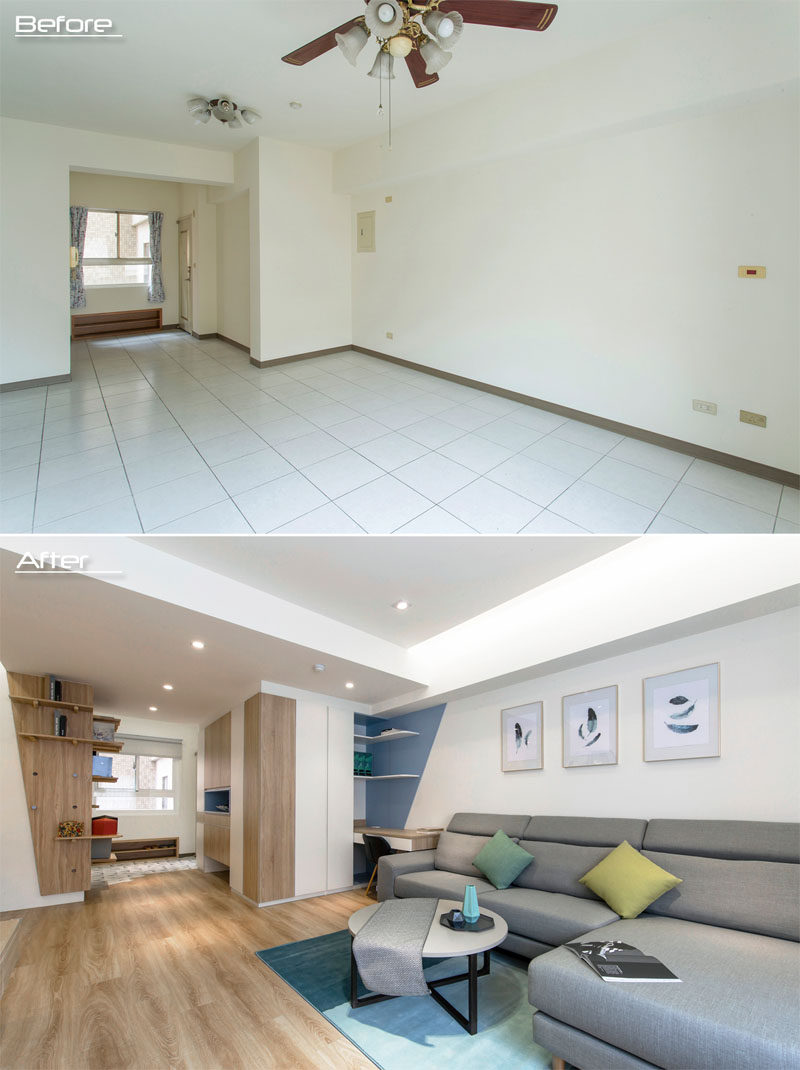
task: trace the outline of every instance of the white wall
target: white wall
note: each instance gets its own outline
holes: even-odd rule
[[[70,204],[83,206],[93,209],[121,210],[145,213],[152,211],[161,211],[165,214],[162,230],[162,271],[165,293],[162,318],[165,325],[178,323],[178,241],[177,224],[180,186],[175,183],[80,172],[70,172]],[[94,313],[132,310],[153,307],[147,302],[147,285],[86,287],[87,305],[81,312]]]
[[[83,901],[84,892],[44,896],[40,895],[32,840],[12,707],[9,699],[6,669],[0,664],[0,783],[2,783],[3,819],[0,823],[0,911],[15,910]]]
[[[798,440],[798,129],[796,14],[789,5],[764,3],[754,24],[752,4],[718,4],[711,15],[665,24],[466,104],[397,129],[391,154],[370,140],[336,154],[335,187],[353,193],[352,246],[357,211],[377,211],[377,253],[353,255],[353,340],[356,344],[600,416],[796,472]],[[398,300],[397,282],[422,276],[427,284],[409,300]],[[738,279],[739,264],[766,264],[766,280]],[[767,415],[765,431],[739,422],[741,408]],[[717,402],[717,417],[692,412],[694,398]]]
[[[797,821],[800,817],[800,789],[796,772],[800,764],[800,738],[795,730],[799,678],[800,610],[785,611],[534,680],[448,704],[408,819],[409,827],[442,825],[457,810],[511,813]],[[643,678],[712,662],[720,663],[721,758],[643,762],[642,685]],[[563,696],[617,683],[619,687],[619,726],[618,765],[562,769],[561,701]],[[539,699],[544,701],[544,767],[542,771],[502,772],[500,765],[500,710]]]
[[[249,347],[250,343],[250,240],[249,193],[243,193],[234,199],[220,203],[217,207],[217,332],[225,337]]]
[[[192,854],[195,850],[195,836],[196,818],[195,807],[197,774],[198,726],[189,724],[131,717],[121,712],[120,734],[126,734],[182,741],[182,756],[179,764],[177,786],[176,811],[146,811],[138,813],[112,809],[101,794],[94,799],[102,806],[98,813],[107,813],[118,818],[118,835],[130,839],[153,837],[180,836],[180,854]]]
[[[208,183],[230,183],[233,179],[233,157],[231,153],[97,133],[3,118],[0,123],[3,151],[0,160],[0,198],[3,208],[0,248],[0,291],[2,295],[2,321],[0,382],[7,383],[69,374],[69,274],[68,269],[70,168],[147,178]]]

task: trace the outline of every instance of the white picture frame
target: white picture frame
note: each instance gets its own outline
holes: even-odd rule
[[[543,768],[543,701],[539,701],[501,710],[501,766],[503,772],[530,770],[539,770]]]
[[[562,705],[563,767],[567,768],[618,764],[618,685],[612,685],[563,697]]]
[[[645,762],[697,758],[720,757],[719,662],[703,665],[643,679],[643,757]]]

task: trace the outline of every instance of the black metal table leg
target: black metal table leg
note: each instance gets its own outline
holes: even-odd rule
[[[468,971],[469,975],[468,984],[468,997],[469,1005],[468,1018],[469,1022],[468,1031],[473,1036],[477,1031],[477,1017],[478,1013],[477,1006],[478,1001],[477,980],[477,954],[468,956]]]

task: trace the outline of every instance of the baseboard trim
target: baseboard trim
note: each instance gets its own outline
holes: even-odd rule
[[[518,402],[529,405],[655,445],[727,467],[740,472],[800,489],[800,474],[791,472],[706,447],[612,420],[452,373],[417,363],[354,344],[349,349],[415,370]]]
[[[71,374],[53,376],[45,377],[0,384],[0,393],[10,392],[14,391],[41,387],[43,386],[56,385],[72,381]]]
[[[217,333],[215,337],[237,348],[250,355],[250,347],[221,334]],[[252,357],[251,362],[252,364]]]
[[[311,358],[348,351],[357,348],[351,345],[341,345],[320,350],[296,354],[284,357],[276,358],[265,361],[260,361],[251,356],[250,363],[254,366],[262,369],[283,364],[300,361]]]

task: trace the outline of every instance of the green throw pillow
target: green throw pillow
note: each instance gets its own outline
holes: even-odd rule
[[[627,842],[624,841],[581,878],[580,882],[605,901],[620,917],[630,919],[636,917],[664,893],[682,883],[682,879],[672,875],[645,857]]]
[[[473,860],[473,865],[481,871],[497,889],[507,889],[512,883],[533,860],[533,856],[512,841],[502,830],[498,830]]]

